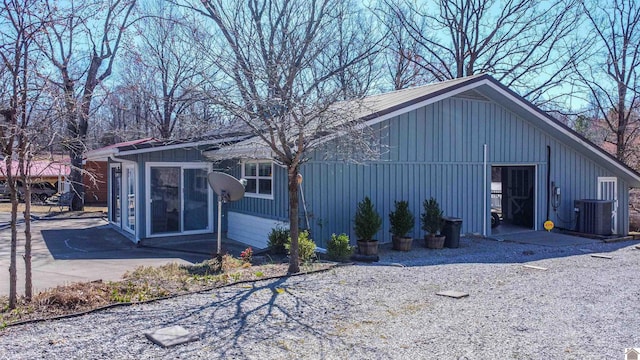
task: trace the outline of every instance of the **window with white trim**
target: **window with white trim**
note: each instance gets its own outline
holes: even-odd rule
[[[268,198],[273,199],[273,163],[270,161],[244,161],[242,164],[242,176],[247,182],[245,188],[245,196],[252,197]]]

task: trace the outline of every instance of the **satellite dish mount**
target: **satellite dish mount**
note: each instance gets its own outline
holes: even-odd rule
[[[220,172],[212,172],[208,174],[208,182],[210,186],[218,196],[218,205],[217,222],[218,226],[217,235],[217,256],[221,258],[221,238],[222,204],[239,200],[244,196],[245,191],[243,183],[232,176],[228,174]]]

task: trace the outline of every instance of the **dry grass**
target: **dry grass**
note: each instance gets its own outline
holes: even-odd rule
[[[82,312],[118,303],[133,303],[208,289],[241,281],[258,280],[265,278],[287,276],[288,264],[281,263],[253,266],[226,254],[221,264],[215,259],[188,266],[172,263],[157,267],[139,267],[134,271],[126,273],[121,281],[113,282],[98,281],[83,283],[75,283],[46,290],[37,294],[31,303],[27,303],[23,298],[19,299],[19,304],[16,309],[8,310],[8,297],[0,297],[0,329],[10,324],[27,320],[49,318]],[[326,263],[312,263],[301,267],[303,272],[307,272],[330,268],[333,265]]]

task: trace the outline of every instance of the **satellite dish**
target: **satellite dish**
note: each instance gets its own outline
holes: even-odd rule
[[[209,184],[216,194],[222,197],[223,202],[230,202],[240,200],[244,195],[245,190],[242,183],[234,177],[228,174],[220,172],[212,172],[208,174],[208,180]]]
[[[221,234],[222,210],[222,204],[228,202],[240,200],[244,195],[245,191],[243,183],[242,183],[234,177],[228,174],[220,172],[212,172],[208,174],[208,181],[210,186],[218,196],[218,220],[217,243],[217,256],[220,260],[222,256],[221,251]]]

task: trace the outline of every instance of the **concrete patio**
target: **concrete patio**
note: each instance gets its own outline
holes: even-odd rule
[[[32,263],[34,292],[69,283],[99,280],[108,281],[119,280],[125,272],[133,270],[140,266],[159,266],[173,262],[184,264],[190,264],[210,259],[216,246],[215,233],[183,241],[175,241],[170,238],[156,239],[147,246],[138,246],[121,234],[111,228],[105,219],[97,218],[84,219],[40,220],[32,222]],[[23,224],[18,226],[18,293],[24,293],[24,243]],[[10,229],[5,228],[0,231],[0,268],[8,269],[10,262]],[[247,247],[225,239],[222,249],[236,256]],[[7,295],[9,291],[9,275],[2,275],[0,279],[0,295]]]

